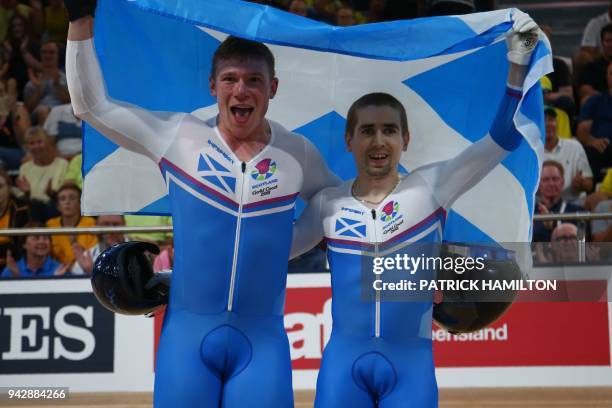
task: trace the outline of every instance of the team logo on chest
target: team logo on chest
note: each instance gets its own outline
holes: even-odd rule
[[[277,166],[276,162],[269,158],[262,160],[255,165],[255,169],[251,172],[251,176],[256,182],[251,185],[251,196],[265,197],[270,195],[274,190],[278,189],[278,177],[273,177],[277,171]]]
[[[403,215],[399,214],[400,207],[398,202],[393,200],[386,203],[381,212],[380,219],[385,224],[382,226],[384,235],[398,231],[400,227],[404,222]]]
[[[254,169],[251,173],[251,177],[255,180],[259,181],[263,181],[268,179],[273,176],[277,169],[276,162],[269,158],[261,160],[255,167],[255,171]]]
[[[396,217],[399,210],[399,203],[394,201],[390,201],[382,208],[382,212],[380,217],[382,222],[388,222],[392,220],[392,219]]]

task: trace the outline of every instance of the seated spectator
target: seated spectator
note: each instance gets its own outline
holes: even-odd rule
[[[79,153],[70,160],[65,176],[65,180],[66,182],[70,181],[74,183],[82,190],[83,179],[82,174],[82,155],[83,154]]]
[[[304,0],[292,0],[289,4],[288,8],[288,12],[304,17],[308,17],[308,8]]]
[[[74,115],[71,104],[62,104],[52,108],[44,124],[44,129],[47,134],[54,139],[60,155],[68,160],[81,152],[82,146],[82,135],[81,120]]]
[[[370,0],[367,9],[363,15],[365,21],[359,21],[362,23],[372,23],[385,21],[389,19],[387,8],[387,0]]]
[[[600,34],[601,42],[602,46],[601,51],[602,55],[589,64],[585,65],[577,78],[577,88],[580,105],[584,105],[589,98],[600,93],[607,93],[609,86],[607,79],[607,69],[608,65],[612,60],[612,22],[603,27]]]
[[[0,169],[0,229],[17,228],[23,227],[28,221],[29,215],[29,209],[26,203],[15,197],[11,193],[11,180],[7,172]],[[21,255],[21,249],[14,237],[4,236],[0,236],[0,270],[6,266],[6,255],[7,251],[11,251],[13,257],[19,258]]]
[[[81,209],[80,205],[81,191],[75,184],[69,183],[64,183],[57,192],[57,202],[60,215],[47,221],[47,227],[91,227],[95,226],[95,219],[91,217],[81,216]],[[67,270],[71,270],[76,258],[76,255],[73,250],[73,245],[77,244],[85,249],[89,249],[98,243],[95,235],[87,234],[79,234],[77,235],[54,235],[52,238],[52,252],[54,257],[67,266]]]
[[[551,107],[545,107],[545,124],[546,132],[544,160],[553,160],[562,164],[564,169],[564,183],[562,195],[563,199],[577,205],[581,194],[591,192],[593,185],[593,175],[584,149],[580,143],[573,139],[561,139],[557,136],[556,129],[556,111]]]
[[[126,226],[132,227],[163,226],[168,226],[172,225],[172,218],[168,216],[158,216],[136,215],[126,215],[125,218],[126,222]],[[172,241],[172,233],[158,232],[160,233],[133,233],[128,235],[129,240],[150,242],[161,247]]]
[[[316,20],[331,24],[335,24],[335,4],[333,0],[313,0],[312,4],[312,8],[309,9],[309,13],[308,17]]]
[[[608,169],[606,174],[603,180],[599,185],[597,191],[589,195],[586,199],[583,205],[584,208],[589,211],[595,211],[595,209],[600,202],[605,200],[612,199],[612,169]]]
[[[172,270],[173,266],[174,249],[172,241],[163,248],[162,249],[159,255],[155,257],[153,264],[153,268],[154,272],[158,272],[166,270]]]
[[[612,0],[610,0],[610,4],[608,10],[602,14],[595,17],[589,20],[583,32],[580,51],[582,55],[582,59],[591,60],[596,59],[599,55],[602,47],[600,34],[603,27],[611,23],[612,9]]]
[[[27,235],[22,246],[24,254],[17,262],[9,249],[7,252],[7,266],[3,269],[1,277],[29,277],[58,276],[63,275],[68,271],[66,267],[51,257],[50,253],[51,249],[51,241],[49,236],[45,235]],[[40,223],[30,222],[25,225],[25,228],[39,228],[43,226]]]
[[[612,64],[608,64],[606,71],[608,84],[608,91],[591,97],[584,105],[581,110],[576,135],[578,140],[583,144],[593,172],[595,183],[601,182],[603,175],[603,171],[607,168],[612,166],[612,147],[609,146],[612,139],[612,94]],[[610,41],[612,47],[612,32],[610,32]]]
[[[9,23],[13,16],[19,16],[27,21],[27,25],[32,29],[35,34],[39,34],[42,33],[43,21],[42,16],[41,1],[29,1],[30,5],[24,4],[15,0],[2,0],[0,3],[0,41],[3,41],[6,37]]]
[[[25,140],[28,153],[32,159],[22,164],[19,170],[19,176],[16,182],[16,186],[20,189],[29,197],[32,208],[32,219],[43,222],[47,219],[57,214],[56,207],[50,202],[51,196],[63,183],[68,163],[65,159],[59,157],[49,138],[41,127],[31,127],[26,133]]]
[[[475,12],[475,7],[474,0],[428,0],[428,15],[431,16],[458,15],[466,14]]]
[[[557,214],[582,212],[583,208],[566,202],[562,197],[562,193],[564,182],[564,170],[561,163],[547,159],[543,164],[538,192],[538,202],[535,209],[535,214],[542,214],[557,213]],[[552,230],[561,223],[558,221],[545,221],[547,222],[536,221],[533,227],[533,242],[550,242],[551,234]]]
[[[24,154],[24,139],[25,131],[29,128],[30,124],[29,115],[23,104],[16,102],[16,96],[15,91],[10,92],[6,89],[8,85],[4,82],[0,80],[0,160],[5,170],[16,170],[20,167]],[[14,88],[16,82],[12,80],[7,82]]]
[[[58,105],[70,103],[70,101],[65,74],[59,68],[59,49],[57,44],[53,42],[45,42],[41,48],[41,71],[36,71],[29,68],[28,73],[29,80],[24,90],[24,98],[26,106],[32,114],[33,124],[40,125],[44,124],[46,118],[51,108]]]
[[[67,39],[68,25],[69,22],[67,13],[62,0],[48,0],[48,4],[44,9],[44,18],[46,31],[43,36],[45,40],[65,44]]]
[[[561,109],[569,115],[573,116],[576,112],[576,106],[574,101],[573,80],[567,63],[562,59],[553,55],[553,71],[545,76],[550,80],[551,87],[544,95],[544,99],[545,103]],[[552,28],[544,24],[541,28],[548,38],[552,43]]]
[[[551,248],[550,252],[551,256],[551,262],[556,263],[569,263],[578,262],[578,231],[576,225],[569,223],[560,223],[553,231],[551,235]]]
[[[555,107],[551,105],[545,105],[546,107],[550,107],[554,112],[557,126],[556,129],[557,137],[565,139],[571,139],[572,135],[571,124],[569,116],[567,112],[559,108]],[[540,81],[544,96],[552,89],[552,85],[550,80],[547,76],[543,76]]]
[[[595,220],[591,221],[591,234],[593,242],[612,242],[612,220],[608,219],[604,219],[600,220]],[[606,200],[600,202],[596,207],[594,213],[605,213],[612,212],[612,200]]]
[[[344,27],[351,26],[356,24],[355,14],[353,8],[345,4],[341,4],[336,10],[335,17],[335,25]]]
[[[106,233],[101,235],[98,243],[89,249],[87,249],[77,243],[73,243],[73,251],[76,256],[76,261],[72,267],[71,274],[76,275],[91,275],[93,270],[93,265],[99,254],[109,247],[118,243],[125,242],[127,238],[121,233]],[[97,219],[97,225],[105,227],[118,227],[125,226],[125,221],[123,215],[100,215]]]
[[[17,100],[23,101],[23,92],[28,80],[28,69],[40,70],[42,66],[39,60],[40,56],[40,46],[38,41],[34,40],[34,35],[31,31],[26,19],[17,13],[10,19],[9,24],[7,38],[2,44],[3,53],[8,64],[8,69],[3,80],[14,79],[16,82],[16,88]]]

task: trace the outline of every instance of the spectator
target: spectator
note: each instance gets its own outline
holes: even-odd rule
[[[41,35],[43,24],[41,0],[29,0],[30,5],[20,3],[16,0],[0,0],[0,41],[3,41],[7,35],[7,29],[12,18],[17,15],[26,20],[27,24],[32,30],[34,34]]]
[[[553,67],[554,71],[546,75],[550,81],[551,87],[544,95],[545,104],[549,104],[561,109],[569,115],[573,116],[576,111],[576,106],[574,100],[572,81],[570,70],[566,62],[557,56],[553,56]],[[542,26],[542,31],[546,34],[550,41],[552,41],[552,28],[549,26]]]
[[[330,24],[334,24],[335,20],[335,6],[333,0],[313,0],[312,7],[309,11],[309,17],[316,20],[324,22]]]
[[[610,0],[609,8],[606,12],[589,20],[584,30],[582,38],[580,51],[585,54],[593,60],[597,57],[602,47],[600,34],[603,27],[611,23],[612,9],[612,0]]]
[[[73,244],[73,251],[76,257],[76,261],[72,268],[71,273],[75,275],[91,275],[94,263],[99,254],[109,247],[118,243],[125,242],[127,238],[121,233],[107,233],[101,235],[99,242],[88,250],[77,243]],[[100,215],[97,219],[97,225],[105,227],[118,227],[125,226],[125,218],[121,215]]]
[[[557,114],[554,108],[550,107],[545,107],[545,124],[546,132],[544,160],[553,160],[562,163],[565,175],[562,196],[564,200],[574,204],[578,204],[581,194],[590,192],[593,187],[593,175],[584,149],[580,143],[573,139],[560,139],[557,135],[556,128],[557,124],[556,119]]]
[[[82,155],[83,154],[79,153],[70,160],[65,176],[65,181],[70,181],[74,183],[82,190],[83,186],[82,169]]]
[[[3,167],[8,170],[16,170],[20,167],[24,154],[23,148],[25,144],[24,139],[24,135],[26,130],[30,124],[29,115],[22,103],[15,103],[15,95],[7,91],[5,82],[0,81],[0,160]],[[14,80],[12,80],[14,88]]]
[[[578,139],[584,146],[593,172],[595,183],[601,182],[603,175],[602,170],[612,166],[612,149],[609,144],[612,140],[612,94],[612,64],[608,64],[606,70],[606,74],[608,85],[608,91],[591,97],[584,105],[581,110],[576,135]],[[612,46],[612,30],[609,35]]]
[[[7,264],[2,273],[1,277],[31,277],[54,276],[64,275],[66,272],[66,267],[50,256],[51,244],[50,237],[45,235],[27,235],[22,246],[25,254],[19,261],[16,261],[9,249],[7,252]],[[25,228],[39,228],[43,226],[40,223],[30,222],[25,225]]]
[[[23,191],[30,199],[32,207],[32,218],[38,221],[44,222],[48,218],[57,214],[55,207],[50,202],[50,196],[62,185],[67,167],[68,163],[65,159],[58,157],[56,151],[50,142],[49,138],[41,127],[31,127],[26,133],[25,139],[28,152],[32,159],[22,164],[19,170],[19,176],[16,182],[17,187]]]
[[[29,213],[29,209],[26,203],[15,197],[11,193],[11,180],[7,172],[0,169],[0,229],[17,228],[23,227],[28,221]],[[0,236],[0,270],[6,266],[6,257],[7,251],[11,251],[13,257],[21,257],[21,250],[14,237],[4,236]]]
[[[387,0],[370,0],[368,8],[364,14],[364,19],[363,23],[372,23],[385,21],[388,19],[387,12]]]
[[[576,225],[569,223],[560,223],[553,231],[551,235],[551,249],[550,247],[551,261],[554,263],[571,263],[579,261],[578,254],[578,231]]]
[[[28,74],[28,69],[41,70],[42,66],[39,60],[40,52],[39,44],[28,29],[27,20],[17,13],[9,20],[9,29],[7,37],[3,44],[3,53],[8,64],[8,69],[3,79],[13,78],[16,82],[17,99],[23,102],[23,91],[29,79]]]
[[[303,17],[307,17],[308,13],[308,8],[304,0],[292,0],[289,5],[288,7],[288,11],[293,14],[295,14]]]
[[[603,219],[601,220],[595,220],[591,222],[591,226],[592,242],[612,242],[612,220],[608,219]],[[603,213],[612,212],[612,200],[606,200],[600,202],[596,207],[594,213]]]
[[[612,22],[603,27],[600,35],[602,46],[602,55],[590,63],[586,65],[579,75],[577,83],[577,88],[580,105],[584,105],[589,98],[602,92],[607,93],[609,87],[607,79],[607,68],[612,58]]]
[[[428,5],[428,15],[431,16],[456,15],[466,14],[475,12],[475,5],[473,0],[429,0]]]
[[[76,227],[78,228],[95,226],[95,218],[89,217],[81,216],[80,200],[81,196],[81,191],[75,184],[69,183],[64,183],[57,192],[57,200],[60,216],[48,220],[46,225],[53,228],[64,227]],[[76,255],[73,250],[73,245],[77,244],[85,249],[89,249],[98,243],[95,235],[87,234],[79,234],[77,235],[55,235],[52,239],[52,250],[53,256],[66,266],[68,270],[71,270],[76,259]]]
[[[44,17],[46,30],[44,34],[44,40],[65,44],[67,39],[68,23],[69,23],[67,13],[62,0],[48,0],[48,4],[44,9]]]
[[[173,267],[174,247],[171,241],[165,248],[163,248],[159,255],[155,257],[153,264],[153,268],[154,272],[158,272],[166,270],[171,270]]]
[[[137,226],[141,227],[154,226],[168,226],[172,225],[172,218],[168,216],[157,216],[135,215],[128,215],[125,217],[127,226]],[[137,233],[129,234],[129,239],[132,240],[150,242],[161,247],[168,244],[172,239],[172,233],[165,233],[161,232],[159,233]]]
[[[556,133],[559,138],[570,139],[572,138],[572,130],[569,116],[567,112],[562,109],[555,107],[551,105],[544,105],[547,106],[551,106],[554,111],[555,111],[557,128],[556,129]],[[540,83],[543,91],[544,99],[548,93],[552,91],[552,83],[547,76],[543,76],[540,80]]]
[[[562,164],[551,160],[547,160],[543,164],[538,192],[538,202],[534,212],[537,214],[543,214],[556,213],[560,214],[565,213],[580,212],[584,210],[580,207],[566,202],[561,195],[564,183],[564,170]],[[551,237],[551,232],[560,222],[551,221],[543,222],[539,221],[534,223],[533,230],[533,242],[549,242]]]
[[[59,68],[59,49],[57,44],[53,42],[45,42],[41,48],[41,63],[42,69],[38,71],[31,69],[28,70],[29,81],[24,90],[24,97],[26,106],[32,114],[33,122],[38,125],[43,124],[51,108],[58,105],[70,103],[70,101],[65,74]]]
[[[595,209],[600,202],[605,200],[612,199],[612,169],[608,169],[606,174],[602,182],[598,184],[598,188],[596,192],[591,193],[593,194],[588,195],[582,206],[585,210],[590,211],[595,211]]]
[[[342,5],[337,8],[335,16],[336,16],[335,21],[336,25],[345,27],[348,26],[352,26],[356,24],[355,20],[354,11],[350,6],[346,5]]]
[[[82,137],[81,120],[76,117],[73,112],[72,106],[69,103],[56,106],[51,109],[44,124],[44,129],[47,134],[55,140],[59,154],[64,158],[69,159],[81,152],[82,146]]]

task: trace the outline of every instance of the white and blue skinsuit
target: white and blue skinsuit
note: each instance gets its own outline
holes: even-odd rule
[[[371,267],[373,258],[408,251],[419,243],[441,243],[446,213],[456,199],[478,182],[522,142],[522,137],[513,126],[513,118],[521,97],[519,90],[508,87],[489,134],[452,159],[420,168],[402,178],[397,186],[377,208],[369,208],[350,194],[354,180],[321,191],[313,198],[296,224],[292,249],[292,258],[306,251],[324,239],[327,243],[332,289],[332,334],[324,352],[318,379],[315,404],[316,408],[348,407],[353,408],[394,408],[398,407],[431,408],[438,406],[431,337],[433,296],[423,301],[385,301],[384,293],[363,298],[364,268]]]
[[[170,297],[160,341],[156,368],[154,402],[156,407],[293,407],[289,345],[283,323],[287,262],[290,251],[295,200],[299,196],[307,201],[322,189],[339,183],[338,179],[329,171],[315,147],[303,137],[291,133],[270,120],[271,140],[263,150],[248,162],[241,162],[226,144],[216,125],[216,118],[204,122],[189,114],[181,113],[152,112],[108,99],[92,41],[68,41],[66,69],[74,113],[120,146],[146,155],[159,164],[169,190],[174,228],[175,260]]]

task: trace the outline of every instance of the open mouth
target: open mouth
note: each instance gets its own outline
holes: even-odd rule
[[[234,117],[238,123],[243,123],[247,122],[250,117],[250,116],[254,110],[254,108],[250,107],[243,107],[235,106],[230,108],[231,111],[234,116]]]
[[[380,164],[384,162],[389,158],[389,154],[387,153],[382,152],[378,152],[376,153],[369,153],[368,155],[368,159],[375,164]]]

